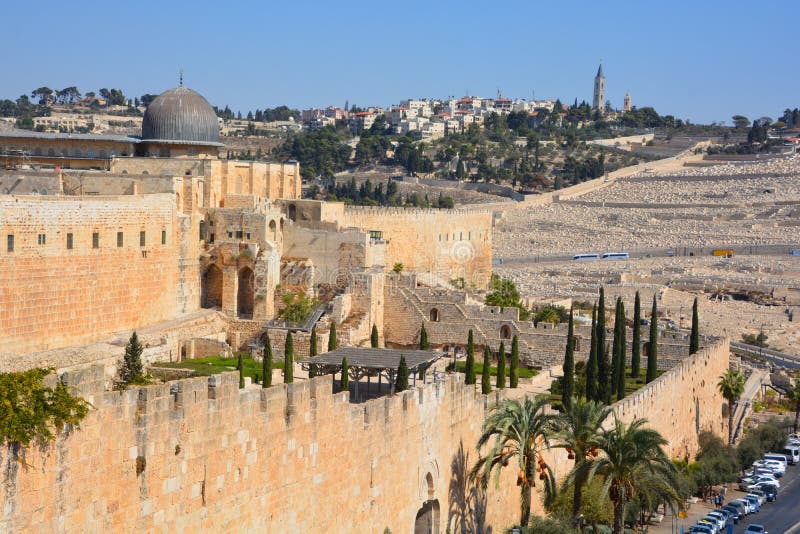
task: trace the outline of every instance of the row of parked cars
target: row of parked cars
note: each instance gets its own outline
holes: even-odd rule
[[[691,529],[691,534],[718,534],[725,531],[728,524],[737,524],[750,514],[759,512],[762,506],[777,499],[780,486],[779,480],[784,474],[788,465],[793,465],[800,462],[800,457],[795,453],[800,447],[800,435],[792,434],[788,440],[787,447],[783,454],[773,453],[765,454],[763,458],[755,462],[751,469],[747,471],[741,479],[739,489],[748,492],[743,497],[728,502],[724,506],[709,513],[697,522]],[[745,532],[749,534],[768,534],[764,527],[758,524],[749,524]]]

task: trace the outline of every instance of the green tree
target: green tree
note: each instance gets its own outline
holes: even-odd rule
[[[573,310],[570,309],[568,324],[568,329],[566,345],[564,362],[562,367],[563,371],[562,386],[562,403],[565,409],[569,409],[574,393],[574,383],[575,379],[574,374],[575,370],[574,351],[574,327]]]
[[[484,346],[484,353],[482,373],[482,379],[481,390],[484,395],[491,393],[490,372],[490,368],[491,364],[490,353],[488,346]]]
[[[565,409],[554,421],[558,443],[557,447],[566,448],[570,459],[574,459],[575,463],[568,482],[572,483],[573,489],[572,513],[575,520],[581,515],[582,502],[582,494],[589,471],[584,465],[590,463],[595,459],[601,427],[607,418],[612,412],[610,408],[596,401],[577,398],[573,398],[571,403]]]
[[[750,124],[750,120],[746,116],[738,115],[734,115],[732,118],[734,125],[737,129],[742,129],[747,128]]]
[[[696,296],[693,303],[692,314],[692,323],[690,341],[690,354],[696,353],[699,349],[699,324],[698,303],[698,299]]]
[[[419,340],[419,350],[429,350],[430,346],[429,344],[428,337],[424,322],[421,325]]]
[[[620,326],[621,322],[620,315],[621,297],[618,296],[616,300],[615,309],[614,331],[613,335],[611,359],[611,386],[613,394],[617,392],[617,383],[620,370],[620,345],[621,341],[620,334]]]
[[[343,357],[342,361],[340,385],[341,391],[349,391],[349,368],[347,358]]]
[[[318,351],[318,347],[317,336],[315,326],[312,326],[310,335],[309,348],[309,359],[317,356]],[[317,373],[316,365],[309,365],[309,370],[308,375],[309,379],[315,377]]]
[[[332,351],[336,349],[338,345],[337,343],[336,326],[335,322],[332,321],[331,323],[328,342],[328,352]]]
[[[47,385],[44,379],[54,370],[38,368],[20,372],[0,373],[0,442],[7,444],[10,466],[19,461],[25,466],[24,458],[25,450],[32,444],[43,447],[60,435],[64,430],[69,431],[80,428],[80,424],[92,406],[88,401],[71,393],[70,388],[57,379],[52,381],[53,386]]]
[[[126,345],[123,360],[119,370],[120,382],[123,387],[132,384],[136,385],[146,384],[147,380],[144,374],[143,366],[141,357],[144,349],[138,338],[136,331],[134,331],[129,339],[129,341]]]
[[[504,342],[501,341],[498,354],[497,364],[496,389],[505,389],[505,375],[506,371],[505,366],[506,362],[506,358]]]
[[[632,358],[632,378],[639,378],[640,373],[641,357],[641,305],[639,292],[637,290],[635,296],[633,323]]]
[[[511,388],[517,388],[518,386],[519,353],[518,336],[514,335],[512,339],[511,357],[510,370],[509,383]]]
[[[287,333],[285,341],[284,356],[284,383],[293,383],[293,341],[291,331],[287,329]]]
[[[316,304],[315,300],[308,297],[304,291],[300,291],[296,294],[292,292],[285,292],[281,297],[284,307],[278,314],[284,321],[296,323],[304,321],[308,316]]]
[[[240,372],[243,368],[243,357],[241,352],[237,352],[237,359],[236,370]]]
[[[372,348],[378,348],[379,346],[379,335],[377,327],[377,325],[373,324],[370,339]],[[424,324],[423,327],[424,329]]]
[[[745,378],[743,374],[737,369],[728,369],[720,378],[717,386],[719,391],[728,403],[728,444],[733,445],[733,426],[734,406],[744,392]]]
[[[520,525],[528,525],[530,521],[532,489],[535,485],[537,464],[543,450],[549,446],[550,441],[552,417],[547,414],[548,400],[542,397],[534,400],[526,396],[524,400],[512,399],[504,400],[492,407],[482,426],[482,432],[477,444],[478,452],[493,439],[487,454],[482,453],[470,472],[470,479],[479,483],[485,490],[494,471],[496,481],[499,485],[499,471],[513,461],[518,469],[517,484],[520,489]],[[555,484],[550,467],[543,465],[538,468],[540,475],[544,475],[546,494],[555,495]]]
[[[399,274],[403,271],[404,267],[403,263],[401,262],[397,262],[393,264],[393,269],[392,269],[394,273]]]
[[[795,415],[793,424],[794,428],[794,432],[797,433],[798,429],[798,419],[800,419],[800,379],[795,379],[788,391],[786,395],[790,402]]]
[[[490,306],[496,306],[504,308],[511,307],[515,307],[519,309],[519,316],[520,320],[528,320],[530,316],[530,311],[521,303],[519,291],[517,290],[516,286],[512,280],[507,278],[501,278],[493,274],[490,283],[490,290],[486,296],[485,303]]]
[[[601,285],[598,306],[597,333],[598,391],[599,398],[606,404],[610,404],[612,391],[611,372],[609,358],[609,349],[606,343],[605,297],[604,294],[604,289]]]
[[[465,364],[465,385],[473,385],[476,383],[475,362],[475,354],[474,356],[475,349],[474,344],[473,331],[470,329],[468,333],[467,354]]]
[[[599,390],[597,380],[598,376],[597,325],[597,307],[595,304],[592,311],[590,351],[586,366],[586,390],[585,394],[587,400],[593,400],[597,401],[601,400],[599,394]]]
[[[264,350],[262,362],[262,373],[263,377],[262,384],[262,388],[269,388],[272,384],[273,355],[270,338],[267,331],[262,337],[264,344]]]
[[[624,303],[620,297],[619,302],[619,308],[616,329],[619,340],[617,361],[618,367],[616,378],[616,389],[618,401],[625,397],[626,359],[627,346],[626,333],[626,319]]]
[[[396,377],[395,386],[395,392],[401,392],[406,390],[409,386],[409,372],[407,364],[404,355],[401,355]]]
[[[244,372],[241,351],[239,354],[239,389],[244,389],[245,387]]]
[[[676,468],[663,451],[663,447],[668,442],[656,431],[644,427],[647,419],[637,419],[627,425],[615,417],[615,423],[612,428],[602,431],[596,443],[601,453],[596,460],[582,468],[588,472],[588,481],[599,475],[605,482],[604,487],[614,505],[614,514],[613,529],[614,534],[623,534],[624,528],[625,508],[633,499],[637,492],[641,490],[645,479],[650,487],[657,485],[662,492],[669,497],[668,504],[674,508],[681,498],[677,491],[680,481]]]
[[[651,314],[649,340],[649,349],[647,361],[646,384],[652,381],[656,378],[658,365],[657,363],[658,351],[658,334],[657,305],[656,296],[654,294]]]

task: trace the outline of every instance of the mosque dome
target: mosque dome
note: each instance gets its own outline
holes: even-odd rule
[[[164,92],[154,99],[147,108],[143,116],[142,129],[142,140],[177,143],[184,142],[195,144],[220,144],[218,119],[212,107],[205,98],[198,93],[183,86],[179,86]]]

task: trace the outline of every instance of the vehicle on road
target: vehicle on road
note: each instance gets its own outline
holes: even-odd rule
[[[774,460],[759,460],[753,463],[753,468],[757,469],[761,468],[770,470],[776,474],[780,473],[780,475],[785,474],[785,467],[781,462]]]
[[[573,260],[581,261],[596,260],[600,258],[600,255],[595,253],[587,253],[585,254],[577,254],[573,256]]]
[[[711,253],[711,255],[717,257],[721,257],[732,258],[734,254],[734,253],[733,249],[713,249]]]
[[[751,486],[753,487],[747,487],[748,491],[757,490],[763,491],[766,495],[768,502],[773,502],[777,500],[778,490],[777,486],[767,483],[758,483]]]
[[[718,531],[722,531],[725,527],[726,523],[726,518],[722,514],[710,512],[702,519],[706,519],[716,522],[717,527]]]
[[[762,490],[755,488],[748,490],[750,492],[747,494],[756,496],[759,500],[759,503],[762,505],[766,503],[767,502],[767,498],[766,493]]]
[[[629,253],[622,252],[616,253],[607,253],[609,252],[602,254],[602,259],[621,260],[625,260],[630,258]]]
[[[790,441],[784,449],[783,452],[786,456],[789,464],[794,465],[800,462],[800,445],[794,444]],[[800,443],[798,440],[793,440],[797,443]]]
[[[714,532],[709,526],[705,525],[698,524],[691,528],[690,534],[714,534]]]
[[[749,515],[753,513],[754,513],[754,511],[750,502],[745,499],[740,499],[731,502],[735,503],[734,504],[738,503],[741,504],[744,510],[745,515]]]
[[[745,534],[768,534],[768,533],[765,528],[761,525],[757,524],[750,524],[745,531]]]
[[[761,512],[760,511],[761,505],[759,498],[755,495],[747,494],[743,498],[747,500],[751,505],[752,509],[757,513]]]
[[[723,510],[729,511],[729,516],[733,521],[734,524],[738,524],[739,520],[743,515],[739,508],[733,505],[729,504],[723,507]]]
[[[764,455],[764,460],[772,460],[780,462],[783,466],[785,471],[788,464],[788,460],[786,455],[782,454],[774,453],[768,453]]]
[[[716,519],[709,519],[705,518],[700,519],[696,524],[698,526],[707,526],[711,530],[712,534],[717,534],[720,532],[720,528]]]

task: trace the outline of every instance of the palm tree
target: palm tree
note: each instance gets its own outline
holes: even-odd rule
[[[532,488],[536,485],[534,478],[538,470],[540,479],[544,480],[546,499],[555,494],[555,482],[550,469],[541,458],[541,452],[548,447],[553,417],[546,412],[549,400],[542,398],[533,400],[527,397],[523,400],[515,399],[507,399],[494,406],[483,423],[482,432],[476,447],[479,452],[494,437],[493,442],[486,456],[481,456],[470,471],[471,480],[479,482],[482,488],[486,488],[493,471],[495,472],[495,483],[499,481],[499,471],[511,461],[516,461],[518,468],[517,484],[520,488],[520,525],[528,525],[530,517]]]
[[[679,476],[676,468],[661,448],[668,443],[656,430],[644,428],[647,419],[637,419],[627,425],[615,416],[615,423],[612,428],[602,431],[596,442],[601,453],[595,461],[584,464],[583,468],[588,474],[587,481],[591,481],[595,476],[599,476],[604,480],[603,493],[609,495],[614,507],[613,533],[622,534],[624,529],[625,506],[632,501],[638,492],[647,490],[656,485],[662,491],[670,493],[669,504],[681,501],[677,489],[680,483]]]
[[[553,421],[558,441],[557,447],[566,448],[570,459],[574,458],[575,464],[573,471],[576,475],[569,478],[574,483],[573,503],[573,517],[577,519],[581,512],[583,487],[586,482],[586,470],[583,465],[592,461],[595,457],[602,424],[612,412],[610,408],[598,402],[581,398],[573,398],[569,406]]]
[[[734,405],[744,392],[745,379],[741,372],[737,369],[728,369],[725,374],[721,375],[717,386],[719,391],[728,403],[729,429],[729,437],[728,441],[729,445],[733,445],[733,425]]]

